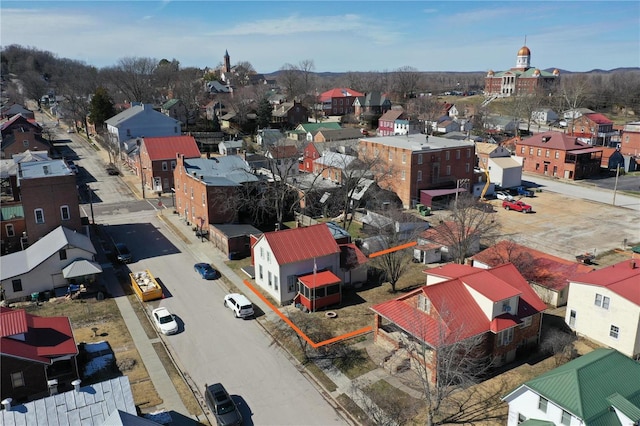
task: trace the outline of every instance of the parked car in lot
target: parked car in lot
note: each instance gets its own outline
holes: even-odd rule
[[[194,266],[194,270],[204,279],[210,280],[215,279],[219,277],[219,272],[215,269],[208,263],[196,263]]]
[[[254,315],[254,311],[253,306],[249,299],[245,296],[241,294],[237,293],[232,293],[226,295],[224,299],[224,306],[229,308],[233,311],[236,318],[246,318],[250,317]]]
[[[229,394],[221,383],[216,383],[211,385],[205,385],[205,400],[207,405],[215,417],[218,426],[238,426],[242,424],[242,417],[235,403],[232,399]]]
[[[175,334],[178,330],[178,325],[173,314],[170,313],[167,308],[163,307],[159,307],[152,311],[152,317],[156,326],[161,333],[166,335]]]
[[[504,191],[499,191],[495,193],[497,199],[502,200],[510,200],[510,201],[514,200],[514,197],[508,193]]]
[[[123,243],[116,243],[115,248],[117,256],[117,260],[122,263],[130,263],[132,260],[132,255],[128,247]]]
[[[527,197],[534,197],[534,192],[522,186],[519,186],[515,188],[515,191],[518,196],[519,195]]]
[[[111,163],[107,165],[105,169],[108,175],[119,175],[120,173],[116,166],[112,163]]]
[[[502,206],[507,210],[513,210],[525,213],[529,213],[532,212],[532,207],[529,205],[520,200],[514,201],[504,200]]]

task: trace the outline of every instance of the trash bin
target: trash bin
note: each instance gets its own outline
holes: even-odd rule
[[[39,299],[39,292],[33,292],[35,293],[31,293],[31,301],[33,302],[37,302]]]

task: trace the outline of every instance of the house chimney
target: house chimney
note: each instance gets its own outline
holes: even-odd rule
[[[49,391],[50,396],[56,395],[58,392],[58,388],[57,390],[58,385],[58,381],[57,379],[47,380],[47,384]]]
[[[74,390],[77,392],[81,391],[80,390],[81,379],[77,379],[73,381],[70,383],[74,386]]]
[[[631,269],[636,269],[637,265],[636,266],[636,262],[633,258],[630,263],[631,263]]]
[[[2,402],[3,407],[6,411],[10,411],[11,410],[12,398],[7,398],[3,400],[2,400],[1,404]]]

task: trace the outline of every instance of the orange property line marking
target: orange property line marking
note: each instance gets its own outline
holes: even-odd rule
[[[412,242],[397,246],[387,249],[376,252],[369,255],[369,258],[373,258],[386,254],[400,250],[411,247],[417,245],[417,241]]]
[[[372,327],[367,327],[351,332],[317,343],[314,342],[275,306],[271,303],[246,280],[243,280],[244,284],[271,309],[301,337],[314,348],[316,348],[342,340],[371,331]]]

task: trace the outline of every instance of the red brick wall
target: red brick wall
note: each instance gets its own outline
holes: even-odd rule
[[[566,151],[562,150],[552,149],[526,145],[523,141],[516,143],[516,155],[524,158],[523,167],[523,171],[549,176],[564,178],[575,179],[575,164],[571,163],[565,163]],[[565,172],[570,173],[565,178]]]
[[[25,179],[21,180],[21,194],[29,245],[61,225],[82,233],[82,228],[75,174],[60,176],[51,176],[39,178]],[[38,225],[35,221],[35,211],[38,207],[44,211],[44,223]],[[61,215],[60,207],[64,205],[69,206],[70,219],[63,221]]]
[[[640,132],[628,132],[622,131],[620,146],[621,146],[621,153],[624,155],[631,155],[635,156],[640,155]]]

